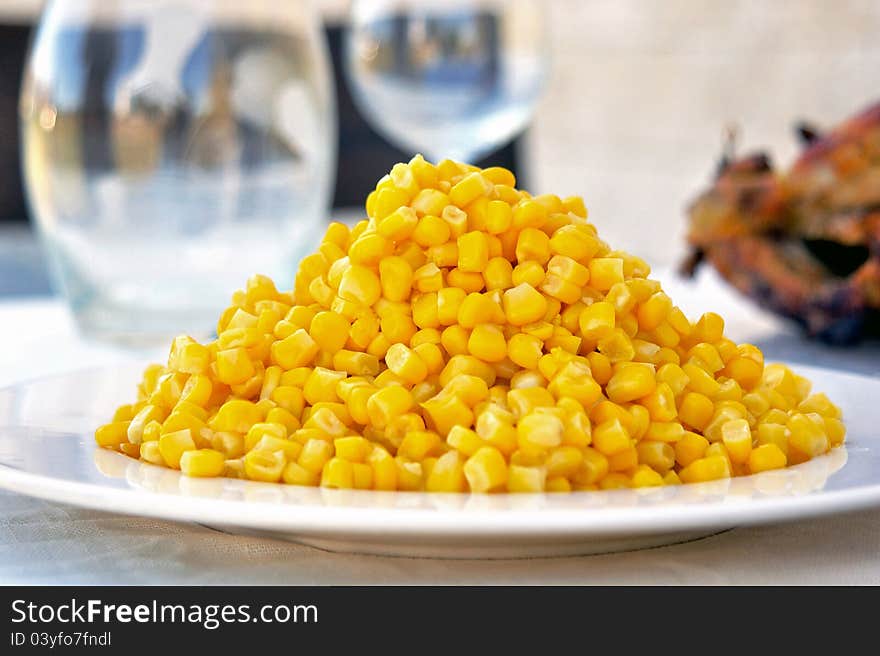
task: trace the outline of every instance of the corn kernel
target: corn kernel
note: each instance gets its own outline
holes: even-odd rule
[[[486,493],[499,488],[507,483],[508,473],[508,467],[504,457],[498,450],[490,446],[483,446],[464,463],[464,473],[471,491],[479,493]]]

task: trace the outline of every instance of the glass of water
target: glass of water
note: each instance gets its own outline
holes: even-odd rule
[[[471,163],[512,138],[526,126],[541,95],[549,69],[548,38],[544,16],[547,4],[537,0],[356,0],[352,3],[351,22],[346,41],[346,70],[355,101],[370,122],[393,143],[409,151],[420,151],[433,160],[448,158]]]
[[[291,287],[298,257],[310,249],[327,210],[335,166],[335,101],[324,35],[316,12],[306,2],[282,3],[187,0],[58,0],[47,5],[26,66],[21,102],[22,158],[32,213],[49,254],[54,276],[70,303],[79,326],[90,335],[147,345],[183,331],[202,338],[211,334],[219,312],[252,273],[272,275],[281,289]]]

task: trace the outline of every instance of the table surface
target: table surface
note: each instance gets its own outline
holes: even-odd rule
[[[738,528],[704,539],[667,547],[586,557],[523,560],[451,561],[336,554],[286,542],[234,536],[200,526],[84,510],[0,491],[0,583],[49,584],[407,584],[424,583],[447,584],[633,584],[656,583],[725,584],[880,584],[880,509],[785,524],[753,528]],[[116,363],[137,356],[117,348],[87,341],[78,336],[63,302],[51,296],[28,296],[18,280],[17,294],[0,302],[0,385],[75,369]],[[690,284],[661,271],[656,273],[672,297],[690,315],[712,308],[728,318],[728,333],[735,339],[760,345],[769,358],[839,368],[880,377],[880,345],[873,343],[849,349],[835,349],[807,342],[793,330],[734,295],[709,271]]]

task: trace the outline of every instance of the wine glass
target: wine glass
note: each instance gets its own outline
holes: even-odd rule
[[[445,158],[471,163],[510,139],[526,126],[542,92],[549,69],[548,40],[544,19],[545,3],[529,0],[377,0],[356,0],[352,3],[351,22],[346,38],[345,51],[346,72],[355,102],[370,122],[393,143],[409,151],[420,151],[434,161]]]
[[[317,12],[307,3],[236,2],[231,0],[61,0],[47,4],[26,67],[21,100],[22,158],[31,211],[49,254],[55,279],[67,297],[80,328],[89,335],[145,344],[161,341],[180,331],[207,338],[234,290],[256,271],[274,277],[280,289],[291,289],[298,256],[308,252],[327,210],[335,166],[335,101],[324,36]]]

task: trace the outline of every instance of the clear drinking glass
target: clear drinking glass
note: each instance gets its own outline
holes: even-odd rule
[[[470,163],[509,140],[526,126],[541,95],[549,69],[549,46],[545,20],[546,4],[538,0],[356,0],[352,3],[350,28],[347,33],[345,58],[347,74],[354,100],[374,127],[398,146],[410,151],[420,151],[433,161],[446,157]]]
[[[22,158],[31,208],[58,281],[81,328],[88,334],[147,344],[181,332],[207,337],[231,294],[255,271],[274,277],[280,288],[291,287],[298,257],[311,247],[327,210],[335,164],[335,101],[325,41],[317,14],[307,2],[211,0],[57,0],[47,5],[27,62],[21,100]]]

